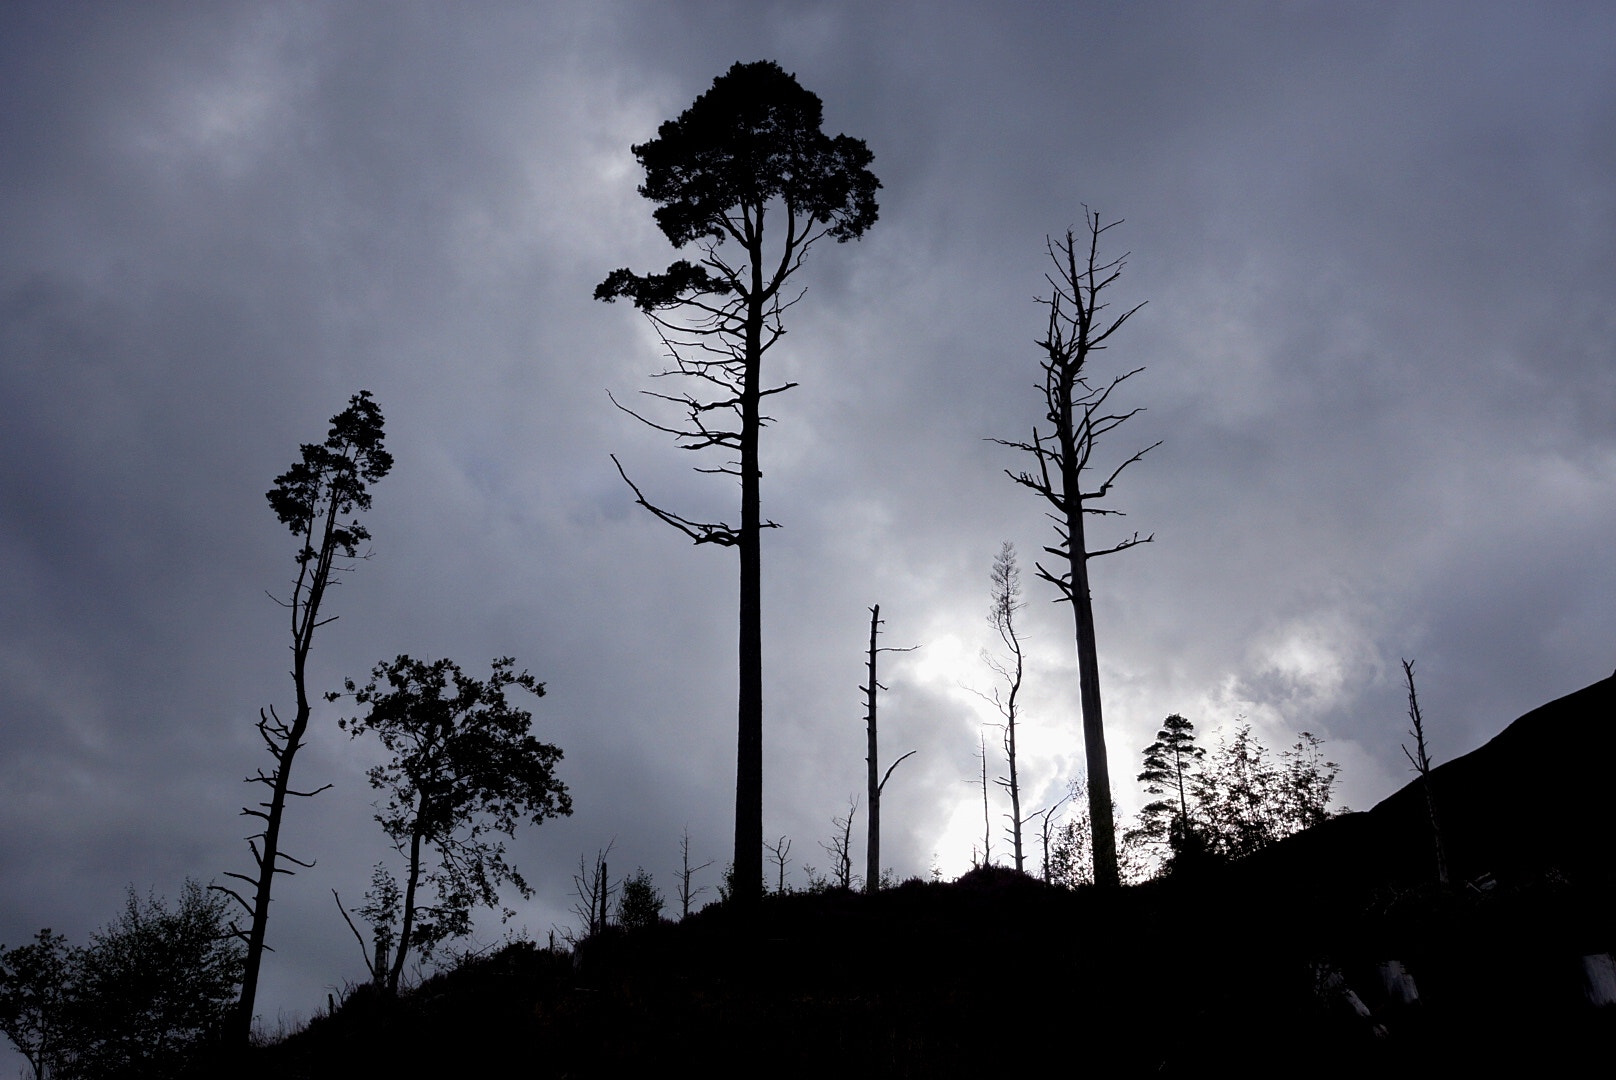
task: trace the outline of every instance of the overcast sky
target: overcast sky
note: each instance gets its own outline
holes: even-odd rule
[[[1326,738],[1346,804],[1365,809],[1407,780],[1400,657],[1415,658],[1434,757],[1471,751],[1528,709],[1609,675],[1616,664],[1616,51],[1616,11],[1603,4],[588,3],[49,4],[0,6],[0,943],[17,944],[47,924],[79,942],[115,915],[127,885],[175,898],[184,879],[250,870],[242,778],[268,765],[252,727],[261,707],[291,708],[286,594],[296,546],[263,494],[358,389],[375,393],[397,463],[366,518],[375,551],[331,595],[310,668],[318,690],[404,651],[479,672],[507,653],[549,686],[533,707],[539,735],[562,746],[575,816],[520,833],[512,852],[539,892],[511,924],[540,938],[568,915],[577,859],[614,840],[613,872],[644,866],[670,894],[683,825],[712,885],[730,850],[734,780],[736,562],[733,551],[694,546],[634,505],[608,454],[662,504],[694,518],[735,517],[733,486],[613,408],[663,366],[656,342],[633,308],[591,300],[612,268],[659,269],[677,256],[654,226],[631,152],[738,60],[774,59],[824,100],[826,132],[866,139],[880,181],[880,219],[861,242],[813,249],[770,374],[794,381],[763,441],[764,565],[766,836],[790,836],[796,880],[863,781],[862,669],[869,605],[880,603],[889,645],[882,712],[884,757],[916,749],[886,788],[884,859],[902,876],[967,869],[981,807],[971,780],[989,687],[988,568],[1006,539],[1030,559],[1055,536],[1040,503],[1003,474],[1025,464],[988,437],[1023,438],[1037,421],[1046,239],[1101,213],[1108,256],[1129,254],[1113,300],[1147,304],[1101,357],[1101,374],[1142,366],[1123,403],[1145,409],[1101,447],[1116,460],[1163,439],[1119,484],[1094,542],[1154,532],[1154,543],[1093,564],[1096,615],[1115,797],[1132,814],[1140,750],[1171,711],[1211,733],[1244,715],[1275,749],[1304,728]],[[364,966],[330,894],[357,901],[386,847],[363,775],[379,749],[336,730],[340,706],[320,707],[295,782],[334,789],[289,808],[285,850],[319,865],[278,883],[260,1008],[305,1015]],[[1027,568],[1024,801],[1057,799],[1083,760],[1070,614]]]

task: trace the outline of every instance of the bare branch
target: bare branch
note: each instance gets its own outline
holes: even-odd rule
[[[889,765],[877,787],[877,793],[883,792],[886,783],[897,766],[909,757],[914,755],[917,751],[911,750],[898,758]]]
[[[1089,551],[1085,553],[1085,557],[1090,559],[1126,550],[1139,544],[1152,542],[1154,538],[1153,533],[1143,538],[1136,532],[1132,537],[1117,544],[1110,548]]]
[[[333,887],[332,892],[337,904],[339,911],[360,945],[363,958],[373,979],[380,979],[381,973],[376,968],[371,955],[362,936],[344,908],[337,892]]]
[[[694,522],[666,511],[650,503],[637,486],[629,479],[615,455],[610,456],[620,475],[636,494],[636,502],[661,520],[682,532],[696,544],[713,543],[723,546],[732,546],[740,541],[739,531],[723,523],[712,524]]]
[[[1089,549],[1084,525],[1086,516],[1120,516],[1122,512],[1092,504],[1108,495],[1123,471],[1161,443],[1157,442],[1120,462],[1094,490],[1084,491],[1081,480],[1091,465],[1098,442],[1142,410],[1114,409],[1108,404],[1115,390],[1144,369],[1135,367],[1101,384],[1088,369],[1089,362],[1144,305],[1140,303],[1101,321],[1110,299],[1105,290],[1119,278],[1128,256],[1105,261],[1097,254],[1101,236],[1121,222],[1105,223],[1085,206],[1086,244],[1081,246],[1074,231],[1068,228],[1062,240],[1046,237],[1046,251],[1054,269],[1045,275],[1051,291],[1037,302],[1045,307],[1045,333],[1038,342],[1043,404],[1051,432],[1046,435],[1034,427],[1030,441],[992,440],[1033,457],[1035,466],[1005,473],[1013,482],[1038,494],[1054,509],[1059,542],[1043,550],[1065,566],[1059,573],[1036,563],[1037,576],[1058,588],[1058,602],[1072,602],[1078,651],[1085,750],[1091,784],[1089,798],[1097,883],[1110,888],[1119,882],[1093,624],[1088,564],[1091,559],[1153,541],[1137,533],[1112,545]],[[985,818],[987,785],[984,746],[982,780]],[[1005,784],[1015,798],[1014,762]],[[1019,809],[1012,809],[1014,833],[1020,835]],[[989,858],[990,834],[984,834],[984,859]]]

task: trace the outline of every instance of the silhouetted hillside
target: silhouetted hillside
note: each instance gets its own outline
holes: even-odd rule
[[[570,956],[520,945],[432,979],[395,1002],[364,989],[281,1045],[256,1052],[247,1074],[278,1077],[465,1076],[583,1077],[654,1071],[658,1074],[960,1076],[993,1072],[1200,1076],[1217,1067],[1261,1075],[1400,1075],[1499,1066],[1512,1058],[1551,1070],[1612,1049],[1616,1015],[1585,1003],[1582,956],[1616,947],[1611,809],[1602,779],[1578,768],[1616,717],[1616,679],[1608,679],[1527,714],[1485,746],[1433,772],[1454,876],[1448,888],[1437,886],[1423,795],[1406,787],[1366,813],[1347,815],[1232,866],[1107,894],[1056,889],[1000,868],[974,872],[953,883],[910,882],[872,898],[839,892],[768,897],[754,924],[716,904],[679,924],[596,936]],[[1385,982],[1388,960],[1410,973],[1419,1003],[1398,1004],[1398,982]]]

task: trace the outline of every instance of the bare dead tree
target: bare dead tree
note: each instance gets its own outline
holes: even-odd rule
[[[793,842],[788,838],[782,835],[777,841],[771,844],[766,842],[764,846],[772,858],[777,864],[778,871],[777,884],[777,894],[783,894],[785,890],[785,871],[789,862],[788,855]]]
[[[1053,815],[1073,797],[1070,792],[1054,804],[1031,815],[1040,819],[1040,827],[1042,850],[1041,880],[1048,883],[1050,879],[1051,866],[1050,862],[1051,844],[1054,831]]]
[[[1416,753],[1411,753],[1405,744],[1401,747],[1418,777],[1424,794],[1433,839],[1438,881],[1445,886],[1449,880],[1445,849],[1433,787],[1430,781],[1432,764],[1428,754],[1423,725],[1423,719],[1417,697],[1414,676],[1414,661],[1401,660],[1407,685],[1408,713],[1413,728],[1409,732],[1416,740]]]
[[[618,889],[609,882],[607,857],[615,844],[615,838],[603,849],[598,850],[592,864],[586,864],[584,857],[580,855],[578,872],[573,875],[576,900],[571,910],[580,918],[583,930],[579,940],[598,934],[607,924],[610,898]]]
[[[1024,658],[1015,624],[1015,615],[1024,605],[1020,599],[1020,573],[1013,544],[1006,540],[995,560],[991,572],[991,603],[989,620],[1007,651],[1007,659],[1001,659],[984,652],[985,663],[1006,683],[1003,693],[996,686],[991,700],[1003,719],[1002,742],[1007,764],[1008,776],[997,777],[996,783],[1008,792],[1011,803],[1007,833],[1011,841],[1015,870],[1025,872],[1022,827],[1025,821],[1020,812],[1021,807],[1017,753],[1017,725],[1019,717],[1019,696],[1024,676]]]
[[[880,816],[881,798],[886,783],[897,766],[917,751],[911,750],[892,762],[878,780],[877,709],[878,691],[888,689],[877,680],[877,659],[879,652],[913,652],[918,646],[901,648],[877,646],[880,605],[871,607],[870,633],[867,659],[868,685],[859,688],[866,693],[867,717],[867,783],[869,808],[867,816],[867,851],[865,892],[872,895],[878,890],[880,879]]]
[[[979,780],[966,781],[978,785],[982,792],[984,819],[984,840],[980,865],[984,867],[992,864],[991,843],[992,831],[989,801],[989,786],[985,739],[985,734],[979,733],[979,752],[980,774]]]
[[[1102,226],[1100,216],[1085,209],[1088,238],[1082,245],[1070,229],[1063,240],[1046,244],[1057,271],[1045,277],[1051,286],[1046,337],[1041,341],[1044,403],[1051,432],[1041,432],[1035,425],[1029,441],[991,440],[1034,456],[1034,468],[1019,472],[1005,470],[1012,480],[1041,496],[1052,507],[1059,543],[1043,550],[1064,562],[1054,571],[1036,563],[1039,577],[1057,586],[1061,602],[1072,603],[1078,658],[1096,885],[1117,888],[1120,878],[1099,679],[1088,561],[1153,540],[1137,534],[1110,546],[1091,550],[1086,544],[1085,515],[1120,515],[1120,511],[1091,505],[1107,495],[1123,470],[1161,443],[1154,443],[1118,464],[1095,486],[1085,491],[1083,480],[1099,440],[1142,410],[1117,410],[1110,402],[1113,391],[1144,368],[1136,368],[1104,382],[1091,381],[1087,363],[1143,304],[1136,305],[1113,319],[1100,316],[1108,305],[1101,294],[1119,278],[1127,254],[1107,262],[1098,255],[1099,238],[1121,221]]]
[[[702,892],[707,891],[707,885],[692,889],[691,884],[693,874],[714,865],[712,859],[693,868],[690,863],[688,826],[682,834],[680,845],[681,857],[681,869],[678,888],[678,895],[681,907],[681,918],[688,917],[691,900]]]
[[[838,831],[833,834],[829,844],[821,843],[821,847],[833,860],[834,880],[837,886],[845,890],[851,890],[852,884],[850,841],[852,825],[858,806],[858,796],[850,797],[847,815],[832,817],[833,825]]]

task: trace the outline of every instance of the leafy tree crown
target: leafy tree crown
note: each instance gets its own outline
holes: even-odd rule
[[[775,274],[776,283],[793,269],[804,247],[817,235],[828,235],[840,242],[858,238],[879,218],[875,192],[882,185],[868,168],[874,156],[863,141],[845,135],[829,136],[822,131],[822,101],[772,61],[735,64],[678,117],[661,125],[656,138],[631,148],[646,173],[640,194],[658,204],[653,218],[676,249],[701,240],[715,247],[728,236],[753,249],[761,244],[765,206],[777,200],[784,204],[788,220],[786,259]],[[595,298],[608,301],[625,296],[643,310],[671,307],[701,295],[727,295],[737,291],[739,278],[734,269],[709,258],[704,266],[681,259],[661,274],[638,275],[627,269],[614,270],[596,289]]]
[[[655,139],[631,148],[647,174],[639,193],[659,204],[654,218],[676,248],[705,236],[722,240],[724,214],[735,206],[757,207],[779,197],[793,214],[808,215],[839,241],[857,238],[878,218],[874,192],[880,185],[868,168],[873,156],[863,141],[840,134],[833,139],[822,132],[822,100],[772,61],[735,64],[676,119],[662,123]]]
[[[323,444],[302,444],[301,460],[275,479],[275,486],[266,495],[272,509],[293,534],[304,538],[304,546],[296,558],[300,565],[308,563],[318,554],[312,542],[317,521],[323,513],[329,517],[332,548],[350,558],[356,556],[358,544],[369,539],[368,530],[355,519],[339,525],[337,517],[370,508],[371,498],[366,485],[383,478],[392,469],[393,456],[384,449],[383,416],[368,390],[353,395],[347,408],[331,418],[328,436]]]
[[[393,943],[392,919],[403,918],[390,980],[395,992],[403,957],[410,948],[427,957],[439,942],[470,933],[474,907],[499,908],[506,919],[515,913],[499,904],[498,889],[508,881],[526,898],[533,892],[519,871],[506,860],[503,843],[490,839],[491,832],[513,837],[517,824],[571,813],[571,798],[554,771],[563,751],[530,735],[532,715],[508,703],[504,691],[515,685],[541,697],[545,687],[525,671],[516,674],[512,657],[495,659],[487,681],[468,676],[449,659],[426,662],[401,654],[393,662],[378,664],[364,688],[346,679],[346,692],[370,710],[366,716],[338,720],[353,737],[373,732],[392,757],[369,771],[370,784],[388,797],[375,816],[397,850],[409,860],[400,905],[397,886],[384,868],[378,871],[361,913]],[[439,855],[436,869],[422,868],[422,846],[430,846]],[[415,889],[422,883],[436,896],[428,903]]]
[[[522,817],[537,823],[547,817],[570,813],[571,803],[566,787],[553,773],[563,751],[530,735],[532,713],[508,705],[505,690],[515,685],[542,697],[545,687],[526,671],[515,673],[513,657],[496,659],[486,682],[467,675],[449,659],[426,662],[402,654],[393,663],[376,665],[371,683],[360,689],[349,679],[345,687],[357,703],[372,706],[367,717],[339,720],[339,726],[356,736],[372,731],[393,756],[391,762],[370,769],[371,786],[389,793],[389,806],[379,818],[396,842],[418,830],[423,839],[436,842],[463,824],[470,823],[473,836],[488,827],[511,836]]]

